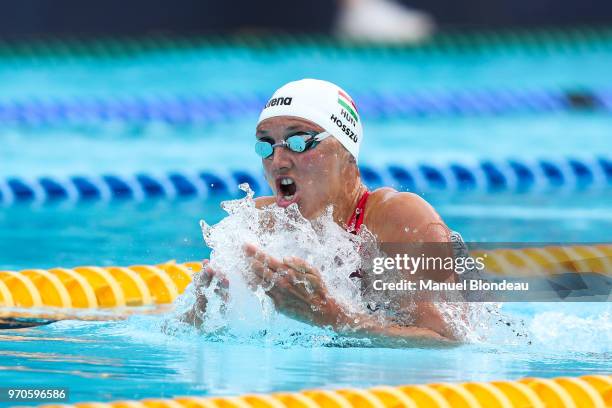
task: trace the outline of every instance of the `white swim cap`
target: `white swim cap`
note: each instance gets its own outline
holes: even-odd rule
[[[316,79],[303,79],[297,81],[289,82],[277,90],[266,104],[259,117],[258,124],[266,119],[281,116],[290,116],[302,118],[313,122],[320,126],[336,138],[357,160],[363,132],[361,121],[355,104],[350,96],[338,86],[330,82]]]

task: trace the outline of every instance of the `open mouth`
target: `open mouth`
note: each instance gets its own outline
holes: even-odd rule
[[[280,206],[286,206],[290,204],[295,201],[297,189],[297,186],[294,180],[291,177],[283,176],[278,178],[277,179],[277,201]]]

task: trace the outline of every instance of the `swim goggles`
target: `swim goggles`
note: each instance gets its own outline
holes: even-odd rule
[[[255,150],[258,155],[264,159],[272,156],[276,147],[281,146],[285,146],[294,152],[299,153],[306,151],[315,147],[318,143],[331,135],[326,131],[319,133],[312,131],[310,132],[300,132],[297,134],[291,135],[284,140],[278,143],[273,143],[274,141],[268,138],[263,138],[258,140],[255,145]]]

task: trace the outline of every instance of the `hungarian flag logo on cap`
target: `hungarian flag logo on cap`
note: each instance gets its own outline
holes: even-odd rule
[[[347,94],[340,90],[338,92],[338,102],[358,123],[357,109],[355,104],[352,100]]]

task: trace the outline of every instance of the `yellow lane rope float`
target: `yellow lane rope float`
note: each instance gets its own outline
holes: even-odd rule
[[[582,245],[535,247],[516,249],[475,250],[469,252],[472,257],[483,257],[487,273],[499,275],[526,276],[549,275],[568,272],[591,272],[610,275],[612,271],[612,244],[599,244],[597,245]]]
[[[569,408],[602,408],[612,406],[612,375],[587,375],[580,377],[563,377],[551,379],[533,378],[526,378],[516,381],[473,382],[459,383],[443,383],[423,385],[379,386],[367,389],[309,390],[292,393],[275,393],[267,395],[250,394],[241,396],[223,397],[180,397],[172,399],[147,399],[139,401],[120,401],[101,403],[79,403],[72,405],[43,405],[42,408],[222,408],[423,408],[530,408],[562,407]]]
[[[171,303],[182,292],[191,281],[191,275],[202,267],[198,261],[181,264],[169,262],[158,265],[138,265],[127,267],[107,267],[85,266],[69,269],[65,268],[41,269],[29,269],[18,272],[8,271],[0,271],[0,306],[24,308],[48,307],[61,308],[98,308],[144,306]]]
[[[71,268],[29,269],[18,272],[10,271],[0,271],[0,306],[20,308],[36,308],[47,307],[63,309],[70,308],[87,309],[110,308],[124,308],[170,304],[180,295],[191,281],[192,274],[200,270],[201,264],[197,262],[178,263],[169,262],[157,265],[138,265],[126,267],[113,266],[109,267],[85,266]],[[496,249],[488,251],[471,251],[471,257],[482,256],[488,273],[500,275],[525,276],[552,275],[564,272],[590,272],[608,275],[612,275],[612,245],[575,245],[566,247],[557,246],[517,249]],[[0,317],[6,317],[8,312],[0,312]]]

